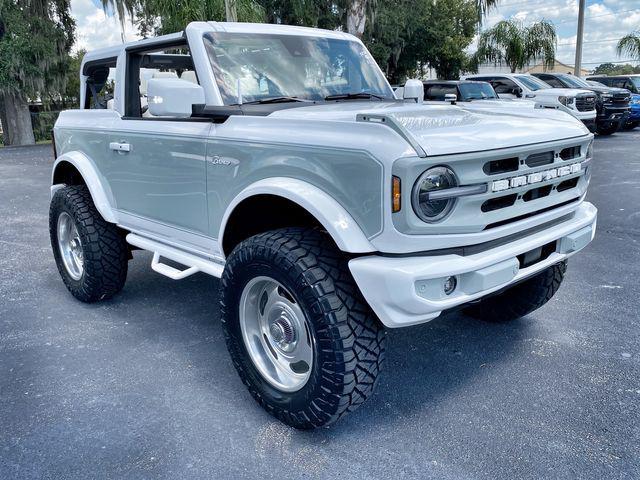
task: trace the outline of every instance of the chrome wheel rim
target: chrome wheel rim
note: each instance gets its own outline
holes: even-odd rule
[[[83,272],[83,265],[84,261],[82,245],[76,225],[71,216],[67,212],[63,212],[58,216],[57,227],[57,236],[59,249],[65,269],[69,275],[75,280],[79,280],[82,276]]]
[[[243,290],[240,301],[239,318],[244,344],[254,365],[261,375],[273,386],[281,391],[292,392],[301,389],[309,379],[313,363],[313,340],[307,320],[295,297],[277,281],[267,276],[260,276],[249,281]]]

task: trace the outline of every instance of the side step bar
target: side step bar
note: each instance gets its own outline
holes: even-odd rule
[[[198,272],[202,272],[220,278],[224,269],[224,265],[183,251],[165,244],[130,233],[125,237],[128,243],[141,249],[153,252],[153,258],[151,264],[152,269],[156,272],[175,280],[179,280]],[[161,258],[166,258],[188,267],[184,270],[180,270],[167,264],[161,263]]]

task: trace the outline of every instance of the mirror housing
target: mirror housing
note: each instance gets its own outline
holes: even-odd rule
[[[205,101],[204,89],[200,86],[189,81],[175,78],[151,78],[147,84],[147,97],[149,112],[152,116],[189,118],[192,114],[193,105],[203,105]]]
[[[412,101],[416,103],[423,103],[424,97],[424,87],[422,81],[415,79],[410,79],[405,82],[403,93],[403,99]]]
[[[457,101],[457,96],[456,94],[448,93],[450,94],[445,94],[445,101],[449,102],[453,105],[455,105]]]
[[[515,87],[514,89],[513,87],[512,94],[514,95],[518,98],[521,98],[523,94],[523,91],[521,87]]]

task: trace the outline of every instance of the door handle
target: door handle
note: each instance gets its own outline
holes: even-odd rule
[[[130,152],[131,148],[130,144],[126,143],[112,142],[108,145],[110,149],[118,152]]]

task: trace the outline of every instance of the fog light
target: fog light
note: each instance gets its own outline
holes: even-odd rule
[[[443,287],[445,295],[449,295],[455,291],[457,284],[457,280],[455,276],[451,276],[446,278]]]

